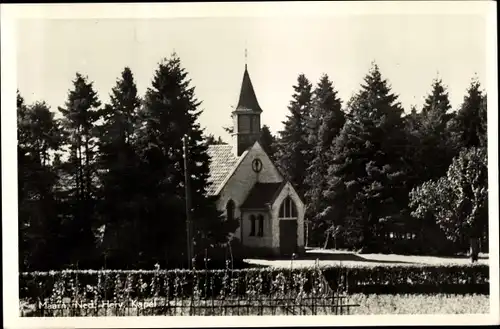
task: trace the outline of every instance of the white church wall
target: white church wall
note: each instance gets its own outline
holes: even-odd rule
[[[243,245],[250,247],[267,248],[272,248],[273,237],[272,230],[272,222],[268,212],[258,211],[253,211],[251,212],[247,211],[243,213],[243,230],[244,234],[242,238]],[[251,222],[250,218],[253,214],[256,218],[259,215],[263,215],[264,218],[263,223],[264,221],[263,237],[257,236],[257,234],[259,229],[258,222],[256,223],[255,230],[255,236],[250,236],[251,228]],[[240,235],[237,236],[240,237]]]
[[[233,200],[236,206],[235,211],[235,218],[241,218],[241,214],[240,207],[247,197],[250,191],[256,182],[267,183],[272,183],[281,182],[283,179],[277,169],[259,144],[255,143],[249,150],[245,157],[219,194],[217,205],[219,210],[224,211],[229,200]],[[258,157],[263,164],[261,172],[257,173],[252,170],[252,161]],[[241,235],[240,228],[238,228],[234,235],[236,238],[240,239]],[[245,236],[249,234],[246,231],[246,227],[244,224],[243,228]]]

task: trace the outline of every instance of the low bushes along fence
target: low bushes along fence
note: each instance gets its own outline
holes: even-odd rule
[[[435,294],[439,293],[452,294],[489,294],[489,266],[484,264],[465,265],[412,265],[394,266],[356,267],[343,270],[345,286],[342,288],[348,293],[381,294]],[[339,269],[334,267],[323,269],[323,274],[328,282],[339,282]]]
[[[345,305],[346,297],[333,290],[325,279],[319,268],[289,271],[266,269],[232,270],[159,270],[119,271],[113,270],[91,271],[70,271],[21,273],[20,310],[22,316],[91,316],[114,315],[274,315],[288,315],[345,314],[351,305]]]
[[[455,265],[389,266],[344,268],[337,266],[319,268],[315,267],[290,269],[284,268],[255,268],[232,270],[228,269],[220,270],[73,270],[42,272],[25,272],[20,274],[20,299],[29,299],[48,298],[56,290],[65,296],[84,295],[88,298],[106,299],[112,296],[153,297],[161,294],[173,297],[186,297],[192,294],[206,298],[226,295],[271,294],[279,290],[291,292],[313,292],[319,289],[330,289],[334,291],[349,293],[464,293],[489,294],[489,266],[481,264],[473,265]]]

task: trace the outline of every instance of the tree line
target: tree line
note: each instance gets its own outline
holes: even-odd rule
[[[382,75],[378,66],[373,64],[356,94],[346,103],[341,100],[328,75],[323,75],[315,87],[303,74],[299,75],[289,107],[289,113],[273,145],[278,165],[304,198],[307,205],[306,217],[310,224],[308,228],[308,242],[314,246],[345,248],[366,252],[383,252],[448,254],[467,251],[470,246],[473,259],[477,258],[480,241],[483,250],[487,250],[488,195],[487,188],[487,98],[477,78],[473,78],[461,105],[455,110],[451,108],[447,89],[442,80],[435,78],[420,110],[414,106],[406,113],[389,83]]]
[[[208,145],[225,143],[221,138],[205,134],[199,123],[200,104],[191,81],[178,56],[174,54],[158,64],[148,89],[142,97],[138,93],[132,72],[125,67],[111,91],[109,103],[102,104],[89,78],[77,72],[63,107],[58,107],[59,117],[43,100],[27,105],[19,91],[17,97],[19,231],[19,262],[21,271],[69,268],[150,268],[157,264],[164,268],[186,266],[186,223],[184,177],[183,136],[188,135],[188,164],[191,182],[194,253],[202,258],[226,257],[228,241],[239,223],[226,220],[216,208],[214,199],[206,194],[209,183]],[[311,244],[368,251],[391,251],[419,253],[460,251],[469,246],[471,237],[483,242],[487,234],[486,98],[477,79],[472,82],[461,106],[452,112],[446,88],[441,80],[436,79],[421,111],[414,108],[407,115],[375,64],[356,94],[344,105],[328,76],[324,75],[315,88],[303,74],[298,77],[283,129],[276,137],[263,125],[260,142],[307,203],[308,239]],[[393,235],[411,239],[393,239]]]
[[[18,140],[19,228],[20,270],[44,270],[64,268],[150,268],[159,263],[163,268],[185,266],[187,262],[186,243],[183,137],[188,136],[188,164],[190,176],[194,244],[195,254],[218,252],[228,240],[228,234],[235,231],[237,223],[226,221],[216,208],[215,201],[206,195],[209,173],[208,144],[199,123],[200,105],[190,80],[177,55],[173,55],[159,64],[144,97],[139,96],[132,72],[129,68],[125,68],[110,93],[110,102],[102,104],[92,82],[86,77],[77,72],[64,106],[57,109],[60,114],[59,119],[44,101],[27,106],[18,90],[17,100]]]

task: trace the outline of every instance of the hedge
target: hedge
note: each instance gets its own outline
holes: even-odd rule
[[[204,299],[234,295],[264,295],[276,293],[314,293],[318,291],[336,291],[348,293],[385,294],[414,293],[489,294],[489,266],[482,264],[475,265],[429,265],[345,268],[337,266],[296,268],[297,269],[275,268],[255,268],[231,270],[227,269],[219,270],[73,270],[42,272],[25,272],[20,274],[20,299],[37,300],[55,296],[72,298],[76,296],[93,299],[134,298],[147,298],[167,295],[173,298],[183,298],[194,295]]]
[[[350,268],[345,270],[346,278],[345,290],[350,293],[381,294],[418,294],[427,293],[470,294],[474,293],[481,294],[489,294],[489,266],[484,264],[464,265],[417,265],[362,267],[358,267]],[[334,282],[338,276],[338,269],[332,268],[323,269],[324,275],[329,282]]]

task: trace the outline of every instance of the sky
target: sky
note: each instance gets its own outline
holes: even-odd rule
[[[263,112],[261,120],[275,133],[281,129],[298,75],[303,72],[315,86],[322,74],[328,74],[344,104],[359,88],[373,61],[379,65],[383,77],[387,78],[405,109],[409,111],[411,104],[419,107],[430,90],[433,79],[440,77],[448,88],[451,104],[455,110],[460,104],[474,75],[484,85],[486,81],[486,17],[475,14],[465,15],[424,14],[420,15],[358,15],[330,17],[228,17],[133,19],[25,19],[17,23],[17,85],[22,95],[28,103],[40,100],[46,101],[54,111],[64,104],[76,72],[84,74],[93,82],[102,102],[108,101],[110,92],[125,66],[131,67],[141,97],[150,85],[155,70],[162,59],[167,58],[175,51],[180,57],[182,65],[188,72],[198,100],[202,101],[200,123],[207,131],[229,141],[229,137],[222,127],[230,125],[231,107],[237,104],[245,63],[245,48],[248,52],[247,63],[251,79]]]

